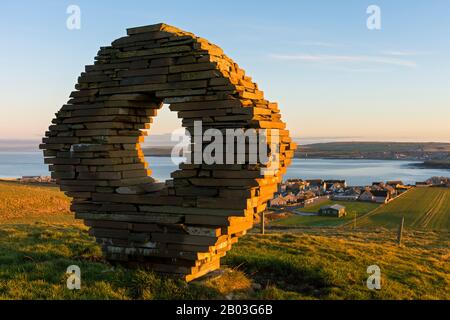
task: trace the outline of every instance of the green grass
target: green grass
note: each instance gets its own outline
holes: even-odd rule
[[[332,201],[330,200],[314,206],[299,209],[299,211],[306,212],[318,212],[321,207],[327,205],[339,204],[346,207],[347,215],[344,217],[339,218],[319,216],[299,216],[297,215],[288,217],[284,219],[277,220],[273,222],[275,225],[290,226],[319,227],[331,227],[340,226],[353,220],[356,213],[357,217],[367,213],[377,208],[379,204],[363,202],[349,201]]]
[[[430,230],[450,230],[450,188],[415,188],[404,195],[398,198],[368,215],[358,220],[358,225],[364,227],[373,227],[398,228],[401,218],[405,216],[405,226],[409,228],[425,229]]]
[[[432,299],[438,298],[446,299],[450,298],[450,288],[449,234],[419,233],[406,233],[404,241],[405,247],[401,248],[394,244],[395,234],[384,231],[364,232],[353,232],[333,230],[316,230],[303,231],[298,234],[277,234],[265,236],[248,236],[227,256],[226,262],[233,265],[241,265],[244,271],[259,281],[273,285],[273,295],[269,298],[284,297],[303,299]],[[381,268],[382,278],[382,290],[370,292],[364,284],[367,278],[366,268],[374,263]]]
[[[114,267],[102,259],[100,248],[87,233],[86,229],[75,225],[53,225],[38,223],[31,225],[0,225],[0,299],[199,299],[224,298],[226,294],[241,291],[242,287],[248,290],[249,282],[241,272],[232,271],[226,276],[234,279],[233,287],[229,288],[229,292],[223,292],[223,286],[211,281],[188,284],[178,279],[161,276],[149,271],[136,269],[126,269],[119,266]],[[78,265],[81,270],[81,290],[69,290],[66,286],[66,268],[71,265]]]
[[[450,233],[406,230],[404,237],[404,247],[398,247],[395,243],[396,233],[388,230],[356,231],[342,229],[312,228],[265,235],[250,234],[242,238],[222,261],[225,271],[222,276],[196,280],[190,283],[142,269],[129,269],[119,266],[113,266],[103,259],[100,248],[84,227],[64,210],[59,215],[50,207],[47,218],[45,213],[46,201],[36,202],[35,193],[30,193],[35,208],[31,215],[16,211],[17,221],[0,220],[0,299],[235,299],[239,298],[248,299],[450,299]],[[368,275],[365,269],[374,263],[381,267],[382,289],[378,291],[368,290],[365,284]],[[78,265],[81,269],[81,290],[70,290],[66,288],[66,268],[71,265]],[[11,209],[17,210],[17,202],[23,193],[8,193],[8,201],[2,203],[1,213]],[[34,190],[49,199],[58,199],[62,195],[52,187],[45,190]],[[26,199],[21,199],[21,203],[27,209]],[[0,184],[0,189],[10,187]]]
[[[118,266],[114,268],[102,259],[100,249],[92,238],[88,236],[85,228],[73,225],[53,225],[37,223],[32,225],[0,225],[0,299],[216,299],[233,298],[256,299],[450,299],[449,234],[429,233],[406,233],[404,241],[405,247],[401,248],[395,245],[395,233],[385,232],[360,233],[345,231],[316,230],[294,234],[248,235],[230,251],[223,261],[231,270],[222,277],[196,281],[188,284],[178,279],[159,275],[147,270],[137,269],[128,269]],[[382,291],[372,291],[365,287],[366,269],[371,264],[378,264],[382,271]],[[74,264],[81,268],[81,290],[70,291],[66,287],[66,267]]]
[[[32,222],[37,220],[42,221],[48,221],[53,223],[58,220],[64,223],[68,220],[73,221],[72,215],[70,212],[70,199],[63,194],[65,193],[59,192],[59,187],[49,186],[40,186],[28,185],[15,182],[6,182],[0,181],[0,224],[2,221],[13,222]]]

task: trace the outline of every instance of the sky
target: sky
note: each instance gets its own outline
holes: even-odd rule
[[[3,1],[0,5],[0,33],[2,44],[0,52],[1,86],[0,117],[0,139],[37,139],[43,136],[54,114],[65,103],[85,65],[92,64],[99,47],[108,45],[115,39],[126,35],[126,28],[163,22],[194,33],[218,45],[253,78],[268,99],[279,103],[282,116],[293,136],[307,140],[438,141],[450,142],[450,2],[446,0],[414,1],[349,0],[283,1],[169,1],[102,1],[58,0],[26,1]],[[175,114],[164,107],[151,130],[152,134],[169,133],[182,126]],[[81,11],[80,30],[69,30],[65,24],[69,16],[66,9],[71,5],[78,5]],[[367,26],[367,9],[371,4],[380,8],[380,29],[371,30]]]

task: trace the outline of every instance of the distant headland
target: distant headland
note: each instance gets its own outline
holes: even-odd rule
[[[334,142],[299,145],[295,153],[295,158],[308,159],[361,159],[384,160],[392,160],[421,161],[422,163],[413,165],[420,168],[450,169],[450,143],[432,142],[361,142]],[[170,156],[172,147],[168,146],[152,146],[143,148],[145,155],[150,156]]]

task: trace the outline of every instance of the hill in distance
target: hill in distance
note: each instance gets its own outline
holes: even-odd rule
[[[319,143],[299,145],[295,154],[295,158],[317,158],[340,159],[368,159],[391,160],[404,160],[425,161],[422,167],[450,168],[450,143],[442,143],[432,142],[428,143],[394,142],[330,142],[326,143]],[[172,146],[157,145],[159,146],[143,146],[144,153],[148,156],[171,156]]]
[[[397,160],[401,159],[408,160],[435,160],[450,161],[450,143],[443,143],[431,142],[427,143],[397,142],[332,142],[328,143],[320,143],[298,146],[296,153],[296,157],[303,158],[320,158],[355,159],[369,159],[392,160]]]

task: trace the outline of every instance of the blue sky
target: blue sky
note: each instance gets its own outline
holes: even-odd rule
[[[279,102],[283,116],[294,136],[310,139],[429,141],[450,141],[450,18],[450,2],[445,0],[415,1],[383,1],[377,0],[319,1],[132,1],[17,1],[2,1],[0,13],[0,33],[2,41],[0,56],[2,99],[0,107],[0,139],[32,139],[42,136],[56,111],[65,103],[84,65],[91,64],[99,48],[124,35],[128,27],[165,22],[199,35],[218,45],[247,72],[265,93],[268,99]],[[151,131],[156,134],[169,132],[181,126],[175,115],[164,109]],[[371,3],[381,8],[381,30],[370,30],[366,28],[367,8]],[[73,3],[81,8],[81,30],[66,29],[67,7]]]

